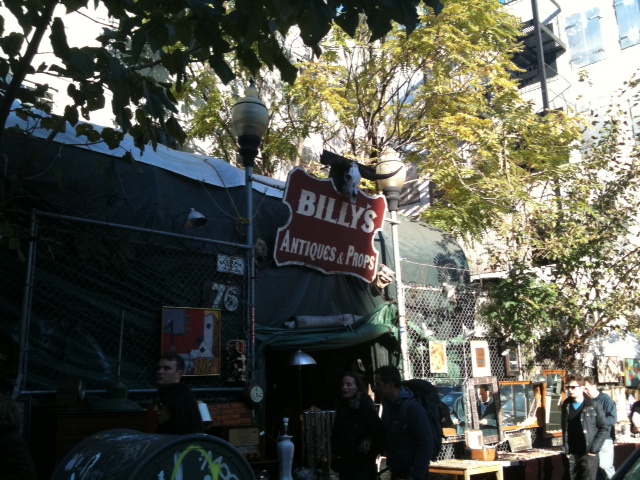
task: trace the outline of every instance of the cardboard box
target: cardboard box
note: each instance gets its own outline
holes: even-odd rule
[[[246,445],[260,445],[260,440],[259,429],[251,427],[252,428],[230,428],[228,433],[229,439],[229,443],[235,446]]]

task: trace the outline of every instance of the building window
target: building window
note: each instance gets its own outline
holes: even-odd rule
[[[619,33],[619,39],[622,50],[623,49],[640,43],[640,4],[639,0],[615,0],[614,3],[618,25]]]
[[[601,28],[601,19],[599,8],[596,8],[582,13],[574,14],[567,18],[565,30],[568,38],[570,57],[570,63],[574,69],[586,66],[605,59]]]

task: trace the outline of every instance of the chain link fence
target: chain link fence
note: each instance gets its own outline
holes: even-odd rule
[[[22,387],[23,392],[38,391],[54,391],[64,376],[82,379],[87,390],[101,390],[119,381],[131,390],[155,390],[154,370],[161,351],[162,313],[160,306],[189,307],[197,306],[222,310],[224,319],[219,352],[224,357],[227,345],[236,347],[235,339],[245,340],[245,275],[220,271],[218,260],[223,257],[245,257],[247,250],[211,240],[97,222],[88,223],[81,219],[39,216],[37,220],[37,233],[32,265],[26,266],[32,273],[28,292],[27,325],[27,350]],[[190,378],[188,383],[195,388],[219,388],[228,386],[237,379],[224,376],[234,369],[221,367],[222,375]],[[237,298],[227,301],[223,292],[230,290]],[[194,351],[201,347],[193,345]]]
[[[436,268],[437,276],[444,286],[438,287],[413,283],[404,285],[407,331],[410,365],[411,371],[409,377],[426,379],[438,386],[466,392],[466,381],[473,376],[471,340],[483,340],[487,342],[491,375],[502,381],[516,379],[507,375],[505,360],[502,354],[499,342],[493,337],[487,337],[477,308],[482,291],[478,289],[468,286],[468,271],[449,266],[419,265],[425,271],[424,278],[429,278],[427,270]],[[465,442],[444,443],[437,460],[441,460],[464,457]],[[507,442],[498,445],[499,450],[508,451],[509,447]],[[537,442],[537,431],[531,428],[532,442]],[[412,264],[414,272],[417,266]]]
[[[498,342],[492,337],[484,337],[485,333],[477,309],[480,290],[468,286],[464,279],[470,275],[468,271],[456,268],[430,265],[422,265],[422,269],[437,269],[443,286],[436,287],[414,283],[404,285],[410,365],[412,369],[410,377],[427,379],[435,384],[461,386],[466,379],[472,377],[470,340],[486,340],[489,348],[489,362],[492,376],[496,376],[498,380],[508,380],[505,370],[504,358],[500,355]],[[441,358],[431,354],[438,352],[434,343],[445,343],[446,362],[441,363]]]

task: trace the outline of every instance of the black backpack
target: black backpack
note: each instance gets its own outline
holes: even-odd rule
[[[440,452],[442,447],[443,425],[451,422],[450,413],[448,407],[441,400],[437,388],[432,384],[426,380],[420,379],[412,379],[401,382],[402,386],[406,387],[413,393],[414,397],[425,409],[433,427],[433,436],[434,450],[431,460],[435,461]]]

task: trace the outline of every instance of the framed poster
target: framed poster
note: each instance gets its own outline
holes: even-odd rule
[[[214,309],[178,307],[162,307],[161,353],[175,352],[185,359],[185,370],[184,375],[193,376],[220,375],[221,371],[221,311]]]
[[[441,373],[448,374],[446,347],[446,342],[434,341],[429,341],[429,350],[430,372],[433,373]]]
[[[602,384],[605,383],[618,383],[619,379],[619,366],[618,357],[613,357],[601,356],[596,359],[597,373],[598,383]]]
[[[630,359],[628,358],[624,360],[624,370],[625,386],[630,387],[637,387],[640,383],[640,359]]]
[[[490,360],[489,353],[488,342],[484,340],[472,340],[470,343],[472,366],[472,377],[486,377],[491,376]]]

